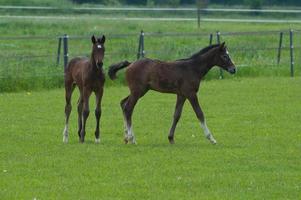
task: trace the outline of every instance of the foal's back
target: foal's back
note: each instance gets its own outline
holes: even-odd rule
[[[145,90],[150,89],[166,93],[181,93],[182,89],[188,85],[192,85],[188,83],[194,80],[194,74],[190,65],[192,64],[188,61],[180,61],[166,62],[158,60],[154,60],[145,58],[131,64],[126,70],[126,79],[130,88],[140,87],[143,91],[144,88]]]

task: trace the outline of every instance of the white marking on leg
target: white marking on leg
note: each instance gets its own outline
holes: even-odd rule
[[[95,142],[96,144],[100,143],[100,138],[95,138]]]
[[[132,128],[132,126],[129,126],[127,123],[127,138],[130,143],[135,144],[136,144],[135,138]]]
[[[205,137],[209,140],[211,140],[209,141],[213,144],[216,144],[217,143],[210,131],[207,126],[205,121],[203,122],[201,122],[201,127],[203,128]]]
[[[63,133],[63,141],[64,143],[68,143],[68,123],[66,123],[65,126]]]
[[[126,118],[124,114],[123,113],[124,121],[124,140],[127,145],[128,142],[128,131]]]

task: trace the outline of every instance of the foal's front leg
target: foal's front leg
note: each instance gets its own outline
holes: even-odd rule
[[[73,83],[65,82],[65,97],[66,101],[65,110],[65,127],[63,133],[63,141],[64,143],[68,143],[69,134],[68,133],[68,129],[69,119],[72,108],[71,103],[71,99],[72,93],[74,89],[74,85],[71,84]]]
[[[82,120],[82,127],[80,135],[80,142],[83,143],[84,141],[85,135],[86,121],[89,115],[90,110],[89,109],[89,98],[91,94],[91,90],[86,88],[83,91],[83,103]]]
[[[101,102],[103,94],[103,88],[101,89],[99,90],[101,91],[95,92],[96,98],[96,107],[95,112],[96,122],[95,139],[95,143],[100,143],[100,133],[99,126],[101,114]]]
[[[205,137],[213,144],[215,144],[217,143],[207,126],[206,123],[204,115],[199,104],[198,99],[196,94],[194,94],[188,98],[194,110],[197,117],[200,120],[201,124],[202,129],[203,127]]]
[[[83,96],[81,91],[80,93],[80,97],[79,97],[77,109],[78,113],[78,134],[79,138],[81,137],[82,123],[82,118],[83,102]]]

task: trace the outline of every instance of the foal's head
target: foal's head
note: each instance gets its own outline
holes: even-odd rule
[[[230,57],[226,45],[225,47],[225,42],[224,42],[218,47],[217,52],[215,59],[216,65],[229,72],[229,73],[234,74],[236,73],[236,68],[232,61]]]
[[[92,44],[93,42],[92,51],[92,58],[96,64],[97,68],[101,68],[103,64],[103,61],[105,49],[104,45],[105,41],[105,36],[103,35],[102,37],[98,38],[97,38],[93,35],[91,38]]]

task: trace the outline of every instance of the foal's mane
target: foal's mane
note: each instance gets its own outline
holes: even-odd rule
[[[183,61],[187,60],[194,59],[200,55],[204,54],[210,50],[214,48],[219,46],[219,44],[213,44],[215,45],[210,45],[202,49],[188,58],[180,59],[176,61]]]

